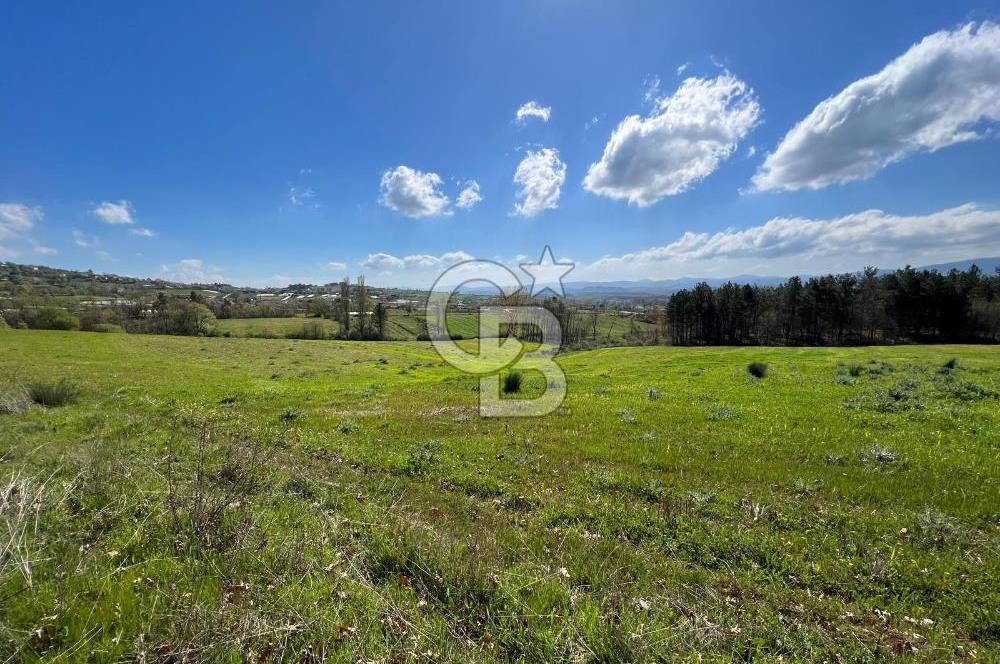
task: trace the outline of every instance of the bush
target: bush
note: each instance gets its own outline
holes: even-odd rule
[[[7,323],[5,318],[1,315],[0,316],[0,330],[7,329],[10,327]]]
[[[285,334],[286,338],[291,339],[314,340],[321,340],[329,338],[323,324],[320,320],[311,320],[305,322],[299,330],[294,330]]]
[[[101,333],[123,333],[124,329],[119,325],[111,323],[98,323],[91,326],[91,331]]]
[[[421,476],[426,474],[432,466],[438,463],[441,444],[436,441],[429,441],[413,446],[409,451],[407,460],[404,471],[411,476]]]
[[[857,363],[852,363],[848,368],[849,375],[856,378],[860,376],[863,370],[863,366]]]
[[[747,367],[748,372],[754,377],[759,379],[765,377],[768,372],[768,366],[766,363],[758,362],[752,362]]]
[[[56,330],[61,330],[66,331],[79,329],[80,325],[80,321],[78,317],[64,309],[53,307],[45,307],[36,311],[29,321],[29,326],[33,329]]]
[[[515,393],[520,392],[523,380],[523,375],[517,371],[511,371],[504,376],[503,389],[505,393]]]
[[[943,364],[943,368],[947,370],[955,370],[958,366],[958,359],[953,357],[952,357]]]
[[[36,382],[28,385],[28,395],[34,403],[48,407],[57,407],[76,402],[80,394],[79,388],[64,378],[56,382]]]
[[[646,397],[652,401],[659,400],[662,396],[661,390],[655,387],[650,387],[646,389]]]
[[[204,336],[211,335],[214,330],[215,316],[206,306],[186,299],[176,299],[168,302],[160,307],[150,321],[149,332],[161,334],[188,336]]]

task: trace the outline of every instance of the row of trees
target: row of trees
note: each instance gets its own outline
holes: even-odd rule
[[[1000,272],[987,276],[975,265],[968,270],[942,274],[936,271],[907,268],[884,274],[871,266],[859,274],[826,275],[803,280],[795,276],[780,286],[737,285],[729,282],[715,289],[703,283],[690,290],[682,290],[670,296],[666,309],[670,342],[679,345],[702,344],[834,344],[838,345],[886,342],[996,342],[1000,337]]]

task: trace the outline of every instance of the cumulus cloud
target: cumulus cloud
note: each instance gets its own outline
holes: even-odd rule
[[[217,266],[206,264],[200,259],[183,259],[174,263],[162,265],[160,273],[162,278],[172,281],[186,283],[216,283],[224,281],[221,268]]]
[[[730,276],[751,268],[758,274],[789,274],[794,272],[855,271],[867,264],[895,265],[943,262],[967,258],[973,255],[994,255],[1000,252],[1000,210],[982,209],[972,203],[924,215],[901,216],[874,209],[831,219],[813,219],[797,217],[779,217],[750,228],[712,233],[686,232],[670,244],[623,255],[605,257],[588,266],[590,271],[628,271],[638,267],[652,270],[649,274],[658,276],[707,275],[723,270]]]
[[[437,256],[426,254],[419,254],[411,255],[400,258],[390,254],[384,253],[369,254],[366,259],[362,262],[362,266],[369,269],[389,270],[398,269],[414,269],[445,268],[460,262],[473,259],[473,256],[463,251],[452,251]]]
[[[131,203],[126,200],[121,200],[116,203],[105,201],[96,206],[91,212],[103,222],[110,225],[130,225],[134,223],[134,209]]]
[[[987,22],[978,25],[971,23],[953,31],[941,31],[926,37],[874,75],[859,80],[823,102],[788,132],[773,153],[769,154],[752,181],[758,190],[818,188],[870,177],[880,169],[917,152],[932,152],[957,143],[980,139],[984,134],[975,128],[980,122],[1000,120],[1000,25]]]
[[[465,183],[465,186],[456,199],[456,207],[463,209],[468,209],[479,203],[482,199],[480,191],[480,186],[478,182],[474,180],[470,180]]]
[[[514,214],[522,216],[533,216],[547,209],[557,208],[562,186],[566,177],[566,165],[560,159],[558,150],[546,147],[536,151],[529,151],[516,168],[513,180],[520,188],[517,193]]]
[[[423,172],[404,165],[400,165],[382,175],[380,187],[381,191],[380,204],[412,218],[425,218],[448,213],[449,198],[439,189],[444,183],[438,174],[431,172]]]
[[[24,234],[33,229],[34,225],[41,220],[43,216],[41,208],[37,207],[31,207],[21,203],[7,202],[0,204],[0,239],[10,238]]]
[[[547,123],[551,115],[551,107],[544,107],[533,101],[528,101],[520,106],[516,112],[516,121],[522,125],[530,118],[535,118],[539,119],[543,122]]]
[[[614,130],[599,161],[591,164],[584,180],[584,187],[594,193],[645,207],[653,204],[665,197],[681,193],[716,170],[720,162],[726,160],[759,120],[760,108],[752,89],[743,81],[726,72],[714,79],[686,78],[673,95],[658,99],[654,111],[646,117],[628,115]]]
[[[337,271],[342,271],[347,269],[347,264],[343,262],[333,261],[326,263],[323,267],[324,270]]]

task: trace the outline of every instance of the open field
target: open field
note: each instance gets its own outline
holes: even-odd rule
[[[897,654],[928,660],[994,660],[1000,648],[1000,347],[914,346],[870,348],[615,348],[562,355],[570,392],[562,409],[544,418],[485,420],[477,417],[477,381],[443,364],[428,343],[301,341],[0,330],[0,661],[320,661],[519,661],[882,660]],[[61,378],[81,389],[67,404],[42,408],[31,401],[57,402]],[[762,380],[746,372],[752,360],[770,365]],[[542,388],[528,375],[527,392]]]
[[[327,334],[334,335],[340,328],[339,323],[334,320],[300,316],[279,318],[248,318],[218,319],[215,324],[220,332],[239,337],[267,337],[282,338],[299,333],[309,321],[319,322]],[[633,324],[629,317],[610,313],[600,313],[597,317],[597,340],[601,343],[621,343],[632,328],[642,331],[652,330],[654,325],[636,320]],[[390,309],[388,313],[386,335],[389,340],[404,341],[414,341],[422,330],[424,311],[419,308],[409,312],[399,309]],[[478,338],[478,313],[450,312],[446,323],[452,334],[468,338]],[[586,325],[591,325],[590,318],[585,316]]]

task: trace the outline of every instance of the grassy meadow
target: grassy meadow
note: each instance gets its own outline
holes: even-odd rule
[[[121,661],[461,661],[881,661],[897,656],[934,661],[994,661],[1000,651],[1000,347],[914,346],[863,348],[612,348],[563,354],[557,359],[569,378],[569,395],[560,410],[543,418],[481,419],[477,412],[478,382],[443,363],[428,343],[174,337],[0,330],[0,661],[116,662]],[[541,376],[526,375],[524,392],[541,391]],[[760,379],[747,372],[751,362],[766,363]]]
[[[326,335],[332,336],[340,330],[340,324],[336,320],[299,316],[279,318],[218,319],[214,324],[219,333],[236,337],[281,338],[300,336],[305,326],[319,325]],[[387,318],[386,336],[388,340],[405,341],[414,341],[423,330],[424,310],[417,308],[410,312],[400,309],[390,309]],[[599,341],[606,343],[622,343],[634,325],[628,317],[602,311],[597,317],[597,334]],[[447,324],[452,335],[475,339],[479,333],[478,313],[453,312],[448,315]],[[636,320],[634,324],[635,329],[642,331],[650,331],[655,327],[648,323]],[[587,326],[592,324],[587,317]]]

